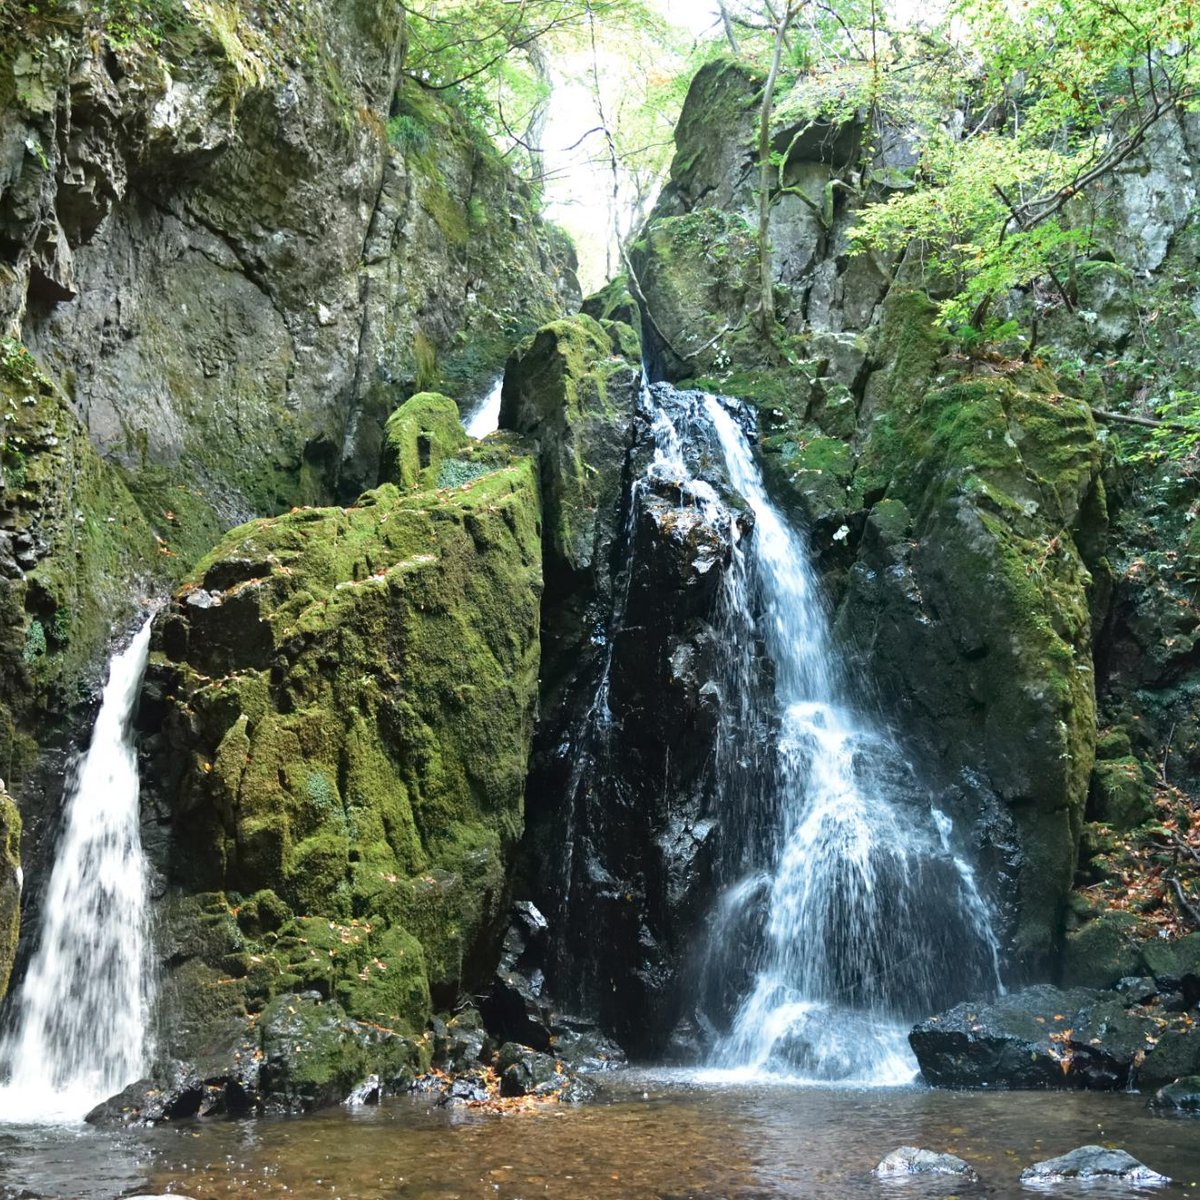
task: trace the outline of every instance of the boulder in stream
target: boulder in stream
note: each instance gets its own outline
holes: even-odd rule
[[[954,1155],[911,1146],[901,1146],[882,1159],[873,1172],[879,1178],[891,1178],[913,1176],[952,1176],[973,1182],[978,1180],[978,1175],[968,1163]]]
[[[1174,1113],[1200,1117],[1200,1075],[1192,1075],[1180,1079],[1159,1089],[1150,1102],[1152,1108]]]
[[[1146,997],[1144,987],[1129,992],[1062,989],[1041,984],[1009,994],[989,1003],[964,1002],[917,1024],[908,1036],[926,1081],[938,1086],[971,1087],[1119,1089],[1129,1087],[1157,1087],[1185,1075],[1200,1073],[1200,1033],[1187,1015],[1172,1010],[1163,994]]]
[[[1036,1163],[1022,1171],[1020,1179],[1023,1184],[1036,1186],[1071,1181],[1111,1181],[1138,1187],[1170,1185],[1170,1178],[1153,1171],[1123,1150],[1106,1148],[1098,1145],[1086,1145],[1055,1158]]]

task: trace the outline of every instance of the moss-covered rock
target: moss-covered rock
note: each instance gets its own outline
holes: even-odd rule
[[[1097,762],[1092,773],[1089,794],[1089,814],[1093,819],[1109,825],[1116,831],[1127,832],[1153,818],[1155,814],[1154,797],[1147,770],[1135,756],[1127,756]]]
[[[930,324],[927,302],[896,295],[879,336],[882,369],[867,383],[858,466],[851,486],[865,502],[899,500],[912,517],[911,533],[899,541],[865,538],[839,616],[841,634],[864,653],[871,673],[920,739],[977,795],[995,794],[1015,822],[1017,906],[1014,952],[1031,970],[1043,969],[1060,938],[1094,756],[1095,728],[1089,572],[1083,555],[1093,552],[1106,524],[1098,442],[1087,404],[1059,393],[1051,376],[1013,366],[1001,369],[940,361],[940,339]]]
[[[485,971],[506,903],[506,863],[522,826],[522,795],[536,699],[541,558],[537,482],[533,461],[499,441],[419,470],[417,485],[456,462],[470,477],[456,486],[412,492],[384,484],[351,509],[305,509],[235,529],[200,565],[158,624],[149,687],[158,804],[171,816],[170,838],[160,866],[184,894],[217,893],[200,927],[217,929],[219,944],[171,954],[242,1010],[278,992],[313,989],[341,1003],[352,1017],[401,1030],[420,1029],[434,1003],[449,1004]],[[458,421],[452,401],[437,398],[416,404],[421,417],[405,435],[424,432],[430,412]]]
[[[1063,987],[1110,988],[1123,978],[1137,974],[1139,966],[1139,948],[1136,938],[1139,923],[1135,914],[1112,912],[1102,914],[1068,935],[1064,949]]]
[[[665,377],[677,379],[707,375],[725,361],[727,335],[747,328],[760,291],[755,233],[743,216],[706,206],[681,216],[660,217],[649,224],[629,253],[648,307],[647,329]],[[742,357],[763,357],[763,348]]]
[[[5,995],[16,954],[20,923],[20,903],[22,887],[22,875],[20,853],[21,819],[15,805],[5,790],[4,783],[0,780],[0,1000]]]
[[[615,531],[623,466],[640,372],[614,354],[608,334],[593,318],[585,315],[548,324],[520,345],[508,363],[502,396],[501,425],[537,441],[544,512],[547,570],[580,574],[603,562]]]
[[[381,483],[394,483],[403,490],[423,490],[437,486],[443,462],[470,441],[461,425],[458,406],[453,399],[437,393],[419,393],[400,406],[388,420],[385,430],[380,479]]]

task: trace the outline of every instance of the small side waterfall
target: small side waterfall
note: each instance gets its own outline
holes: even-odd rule
[[[67,801],[62,835],[44,900],[41,938],[15,1002],[13,1030],[0,1049],[8,1080],[0,1090],[0,1121],[23,1123],[81,1120],[91,1107],[144,1074],[151,1000],[146,936],[147,874],[139,834],[139,782],[131,724],[148,653],[151,621],[147,620],[126,650],[114,657],[92,738]]]
[[[762,639],[774,666],[774,702],[779,741],[762,793],[771,830],[740,829],[745,851],[718,907],[717,924],[728,926],[740,908],[758,906],[761,925],[749,985],[715,1054],[718,1065],[751,1074],[776,1073],[802,1078],[873,1083],[906,1083],[916,1071],[905,1037],[913,1016],[925,1013],[947,994],[981,994],[998,988],[998,950],[986,906],[967,862],[952,852],[950,820],[931,805],[895,742],[849,706],[804,542],[770,502],[746,435],[716,397],[696,398],[721,443],[731,483],[754,511],[755,525],[748,552],[738,547],[726,600],[740,612],[741,637]],[[722,961],[722,946],[711,948],[705,970],[745,974],[747,964]],[[731,836],[752,816],[729,813]]]
[[[494,382],[487,393],[478,403],[464,423],[466,434],[475,439],[482,439],[499,428],[500,411],[503,385],[503,375],[500,375]]]

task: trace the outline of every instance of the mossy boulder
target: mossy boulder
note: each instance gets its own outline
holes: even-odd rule
[[[470,441],[461,423],[457,404],[447,396],[427,392],[415,395],[398,408],[388,420],[385,430],[380,475],[380,483],[394,483],[403,490],[420,490],[437,487],[442,463]]]
[[[237,528],[201,563],[157,625],[145,707],[154,769],[149,795],[171,822],[157,862],[177,895],[214,894],[203,920],[188,919],[195,933],[212,926],[220,944],[173,952],[174,961],[233,996],[232,1009],[259,1006],[277,992],[315,989],[357,1018],[407,1032],[421,1027],[435,1004],[447,1005],[486,974],[507,901],[506,864],[522,828],[522,796],[537,693],[541,559],[537,478],[533,460],[500,440],[452,459],[469,478],[455,486],[411,492],[386,483],[350,509],[304,509]],[[430,413],[451,417],[453,404],[422,400],[407,438],[424,433]],[[168,943],[184,927],[168,913]]]
[[[690,210],[701,204],[731,210],[743,203],[752,166],[755,129],[765,77],[744,63],[724,55],[704,65],[692,79],[675,133],[675,151],[661,207],[673,215]]]
[[[1137,974],[1140,966],[1137,936],[1139,921],[1135,914],[1114,911],[1102,913],[1068,935],[1066,941],[1062,982],[1064,987],[1110,988],[1122,979]]]
[[[22,885],[20,854],[21,819],[15,805],[0,780],[0,999],[5,995],[16,954],[20,923],[20,904]]]
[[[926,758],[981,812],[999,798],[1001,810],[990,821],[998,855],[993,868],[1016,875],[1014,959],[1030,971],[1046,970],[1060,941],[1094,757],[1095,716],[1089,562],[1102,543],[1106,521],[1100,446],[1087,404],[1059,392],[1051,375],[1027,368],[943,361],[927,300],[896,293],[878,338],[881,367],[866,385],[857,469],[850,488],[867,504],[898,500],[913,519],[907,538],[864,537],[839,614],[839,631],[915,735],[931,751]],[[1005,849],[999,813],[1012,822],[1016,853]]]
[[[726,361],[725,337],[738,329],[746,330],[760,291],[755,233],[744,217],[707,206],[679,216],[659,217],[651,221],[629,252],[649,310],[646,327],[654,354],[667,378],[680,379],[710,375]],[[763,358],[762,349],[747,348],[741,359]]]
[[[616,530],[622,471],[641,372],[613,353],[609,335],[593,318],[584,315],[551,323],[521,344],[509,360],[502,393],[501,424],[537,443],[545,528],[544,539],[547,573],[585,574],[604,561]]]
[[[1152,819],[1155,814],[1153,791],[1146,767],[1133,755],[1097,761],[1092,773],[1088,799],[1089,814],[1093,819],[1109,825],[1118,832],[1127,832]]]

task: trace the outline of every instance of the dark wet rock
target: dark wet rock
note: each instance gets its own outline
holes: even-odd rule
[[[499,1038],[534,1046],[544,1051],[550,1048],[554,1005],[544,993],[545,977],[540,968],[532,967],[528,975],[513,969],[501,969],[495,975],[490,992],[482,1004],[488,1029]]]
[[[1200,1041],[1194,1024],[1185,1014],[1171,1013],[1157,1003],[1148,1005],[1132,1002],[1129,994],[1038,986],[1018,991],[986,1004],[964,1003],[916,1025],[908,1037],[927,1081],[936,1085],[970,1087],[1122,1089],[1128,1087],[1155,1087],[1184,1075],[1200,1072]]]
[[[452,1074],[468,1072],[490,1058],[493,1044],[478,1012],[472,1009],[459,1014],[448,1022],[435,1021],[433,1025],[434,1033],[433,1060],[435,1065]]]
[[[551,1026],[553,1052],[558,1059],[573,1070],[585,1073],[620,1069],[627,1064],[626,1054],[622,1048],[602,1031],[597,1022],[581,1017],[559,1014],[555,1018]]]
[[[979,1178],[974,1169],[962,1159],[947,1153],[940,1153],[911,1146],[902,1146],[889,1154],[874,1168],[874,1174],[882,1178],[890,1178],[910,1176],[952,1176],[975,1182]]]
[[[908,1037],[927,1082],[942,1086],[1061,1087],[1066,1049],[1057,1038],[1071,1029],[1074,1014],[1097,994],[1080,989],[1067,994],[1051,987],[1033,987],[987,1004],[964,1003],[916,1025]]]
[[[453,1107],[468,1103],[485,1103],[492,1098],[487,1077],[479,1072],[461,1075],[453,1079],[439,1096],[437,1102],[440,1106]]]
[[[1150,1107],[1200,1117],[1200,1074],[1181,1078],[1159,1089],[1150,1101]]]
[[[557,1089],[566,1084],[567,1078],[559,1069],[559,1064],[556,1058],[513,1043],[506,1043],[499,1051],[496,1067],[501,1077],[500,1090],[503,1097],[517,1097]]]
[[[1123,1150],[1088,1145],[1076,1149],[1056,1158],[1036,1163],[1022,1171],[1020,1181],[1027,1185],[1047,1185],[1072,1181],[1088,1182],[1099,1181],[1115,1182],[1137,1187],[1169,1185],[1172,1181],[1167,1177],[1153,1171]]]

